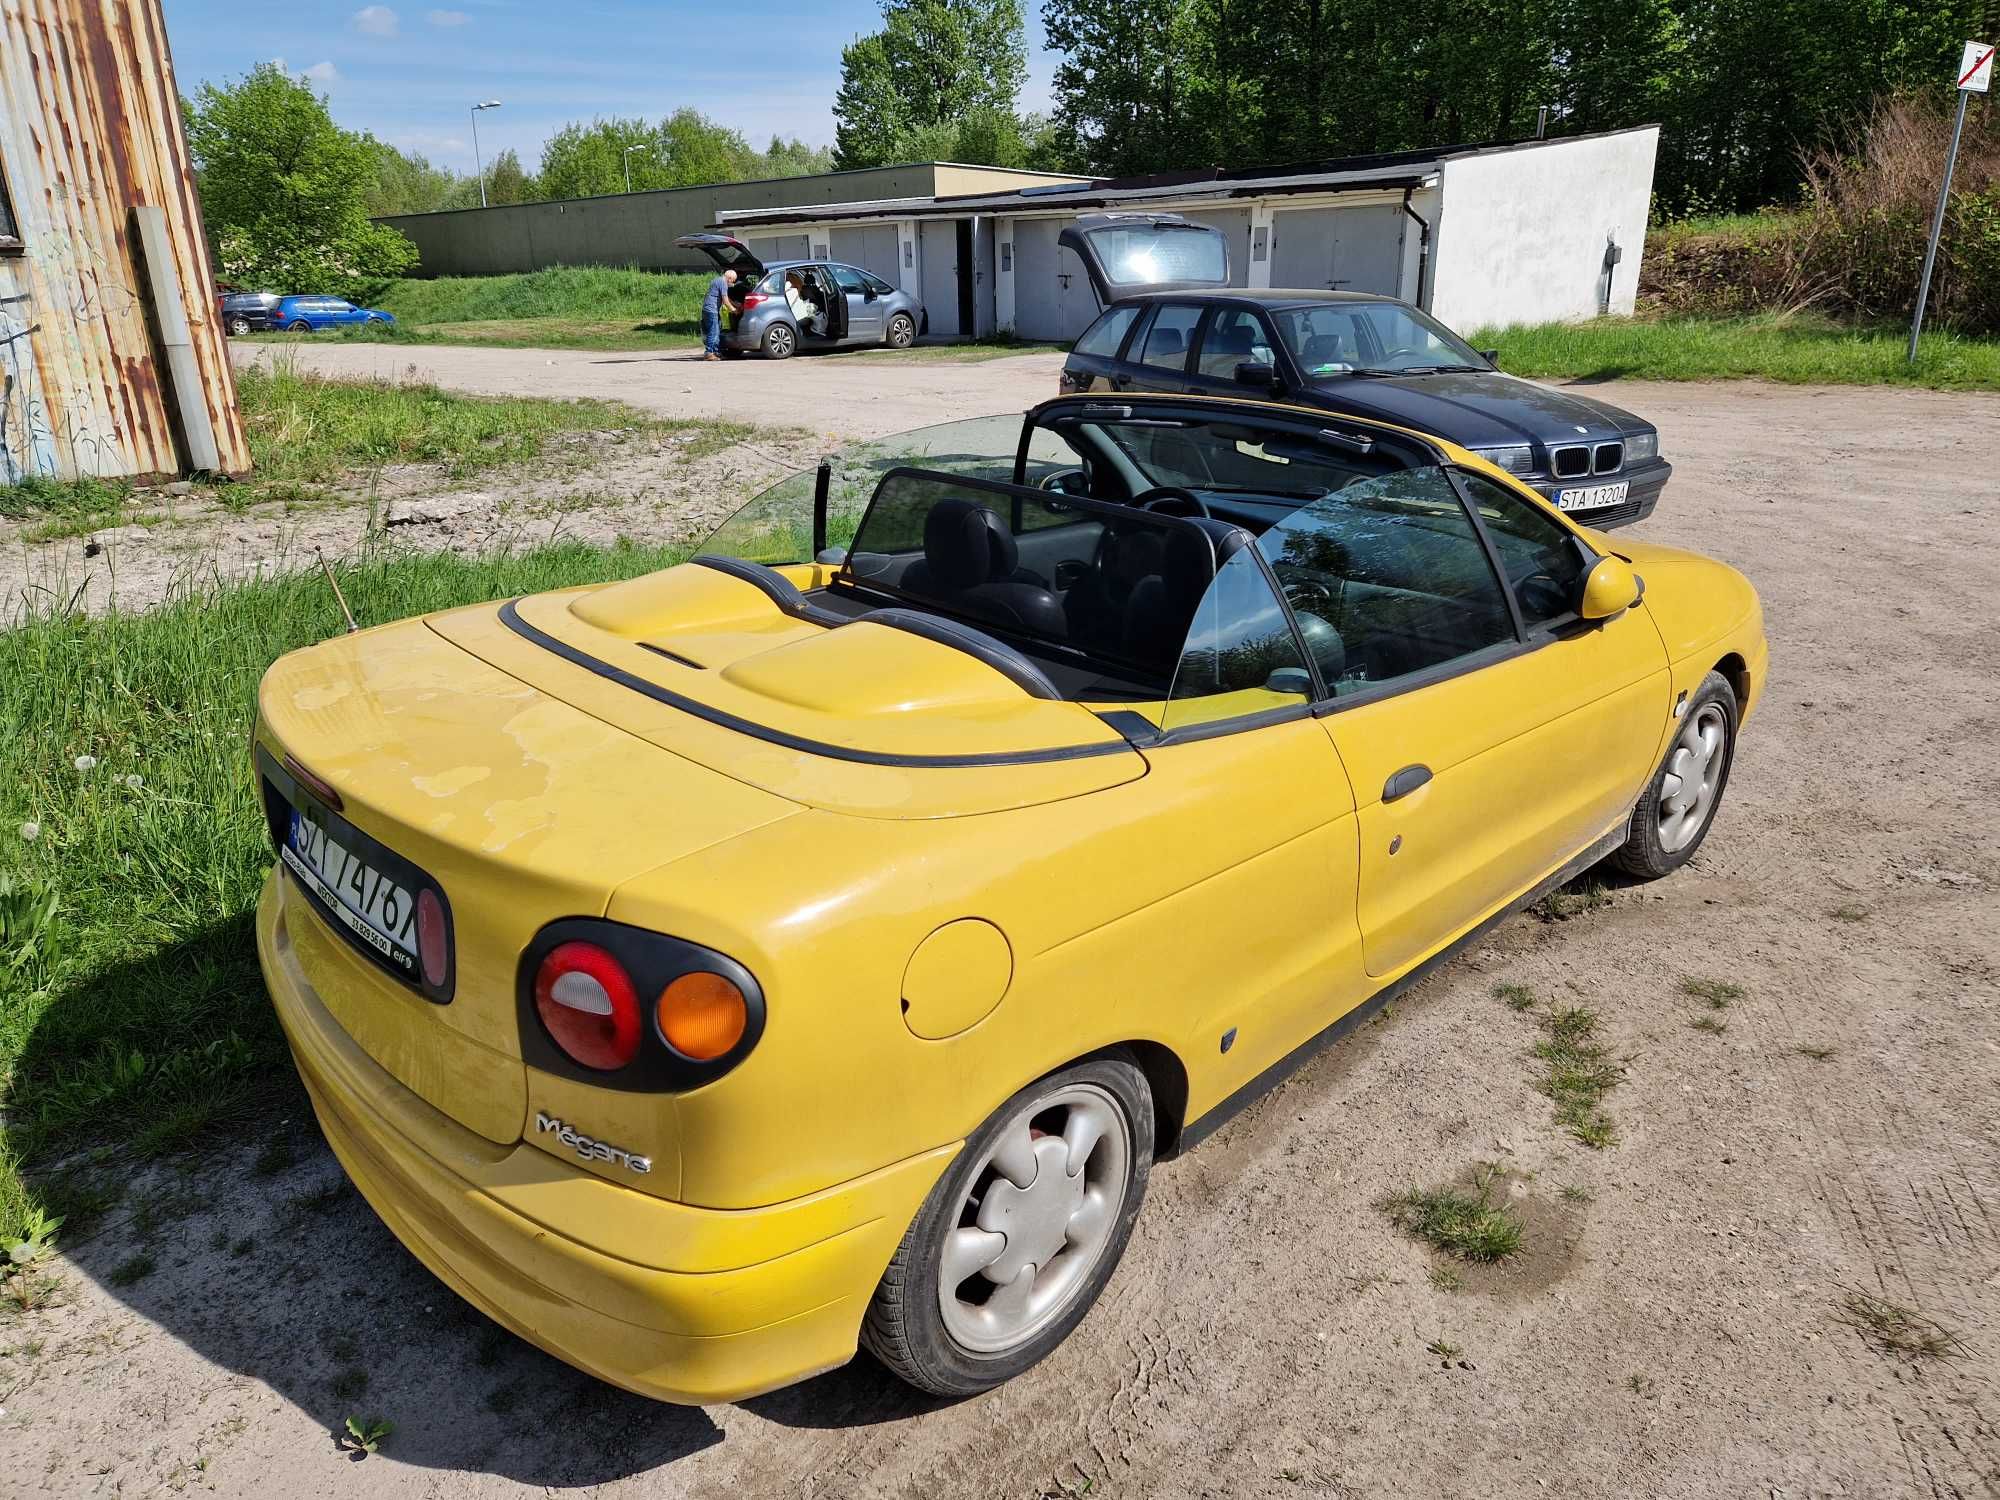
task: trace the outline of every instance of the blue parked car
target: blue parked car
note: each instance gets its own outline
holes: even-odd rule
[[[370,323],[394,324],[395,316],[385,311],[361,308],[346,300],[327,296],[290,296],[280,299],[270,318],[271,326],[295,332],[305,332]]]

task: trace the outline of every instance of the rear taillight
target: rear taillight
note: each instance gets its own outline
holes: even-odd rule
[[[740,305],[743,312],[748,312],[770,299],[767,294],[753,292],[745,296]]]
[[[560,944],[541,960],[534,982],[535,1008],[549,1036],[569,1058],[587,1068],[607,1072],[624,1068],[637,1054],[640,1038],[640,1012],[632,979],[613,954],[592,943],[574,941]]]
[[[449,976],[449,924],[440,899],[433,890],[424,887],[417,896],[417,930],[418,950],[424,981],[434,988],[443,988]]]
[[[644,929],[591,917],[553,922],[538,934],[522,957],[519,999],[523,1057],[531,1067],[586,1079],[596,1086],[629,1091],[675,1091],[698,1087],[725,1074],[746,1056],[762,1036],[766,1001],[756,980],[745,967],[719,952]]]

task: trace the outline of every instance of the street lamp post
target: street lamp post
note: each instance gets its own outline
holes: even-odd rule
[[[494,99],[475,104],[470,108],[475,154],[476,175],[479,181],[480,198],[482,208],[487,206],[486,187],[483,174],[483,164],[480,154],[478,141],[477,118],[478,113],[488,109],[500,107],[501,101]]]
[[[651,142],[643,142],[623,148],[623,162],[625,185],[625,190],[628,194],[632,192],[630,157],[633,152],[651,149]]]

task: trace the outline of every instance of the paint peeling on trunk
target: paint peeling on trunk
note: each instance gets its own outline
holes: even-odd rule
[[[223,473],[244,473],[251,462],[234,389],[159,0],[0,0],[0,161],[18,229],[20,248],[0,250],[0,483],[36,474],[60,478],[154,476],[188,471],[182,402],[207,415]],[[191,391],[176,391],[162,356],[151,287],[159,280],[178,285],[193,350]],[[163,210],[170,275],[148,275],[131,212],[144,204]]]

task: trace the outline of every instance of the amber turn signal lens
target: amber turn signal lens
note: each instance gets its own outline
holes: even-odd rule
[[[728,978],[709,972],[696,972],[680,976],[665,987],[656,1006],[660,1034],[676,1052],[694,1061],[709,1061],[727,1054],[741,1039],[748,1024],[748,1008],[742,990]]]

